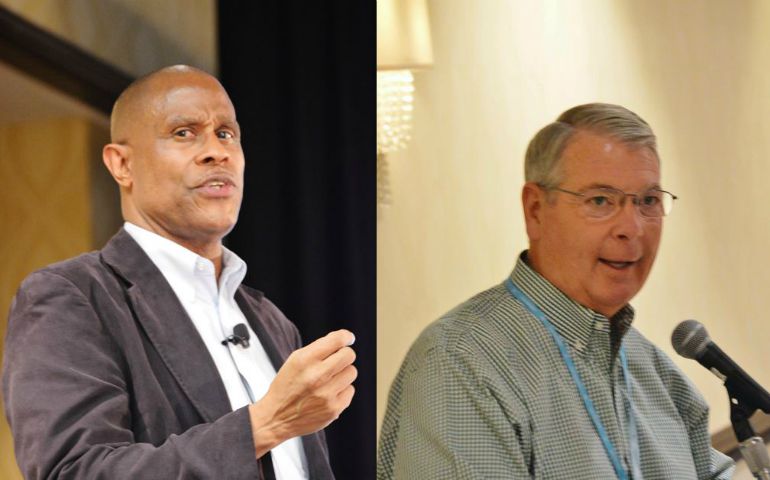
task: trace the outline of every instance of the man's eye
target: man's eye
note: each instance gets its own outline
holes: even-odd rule
[[[192,136],[192,132],[188,129],[182,129],[175,132],[174,131],[174,136],[182,138],[188,138]]]
[[[611,204],[611,199],[607,196],[595,195],[597,196],[592,196],[587,199],[588,203],[593,206],[605,206]]]
[[[218,131],[217,134],[218,138],[223,139],[233,139],[234,137],[233,133],[229,131]]]
[[[654,206],[658,205],[661,201],[660,197],[659,196],[651,195],[647,195],[642,198],[642,204],[646,206]]]

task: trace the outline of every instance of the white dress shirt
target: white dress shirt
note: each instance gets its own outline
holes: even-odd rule
[[[223,246],[223,265],[218,286],[213,262],[168,239],[130,223],[126,222],[123,227],[148,255],[169,283],[200,335],[221,377],[233,410],[243,407],[263,397],[277,374],[263,347],[236,302],[234,296],[246,273],[246,263],[234,253]],[[272,460],[277,480],[307,479],[307,462],[300,437],[295,437],[284,442],[271,450]],[[233,333],[234,326],[240,323],[246,325],[250,336],[250,348],[229,343],[225,346],[221,342]]]

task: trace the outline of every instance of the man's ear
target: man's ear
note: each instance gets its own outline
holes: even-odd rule
[[[114,143],[111,143],[104,146],[103,151],[103,161],[112,176],[121,187],[128,188],[132,185],[133,181],[132,175],[131,162],[129,157],[130,147]]]
[[[542,231],[543,216],[547,193],[546,191],[534,182],[528,182],[523,186],[522,193],[522,203],[527,233],[530,242],[539,238]]]

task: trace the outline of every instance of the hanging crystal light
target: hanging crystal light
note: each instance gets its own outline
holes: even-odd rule
[[[432,65],[432,50],[429,27],[427,5],[426,0],[377,0],[377,181],[378,203],[390,203],[390,189],[386,154],[406,148],[410,138],[413,106],[414,90],[412,70],[428,68]]]
[[[393,152],[405,148],[410,138],[414,90],[412,73],[408,70],[397,70],[395,71],[382,71],[377,73],[377,153],[381,154]]]

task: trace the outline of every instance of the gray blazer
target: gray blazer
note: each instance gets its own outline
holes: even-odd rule
[[[11,308],[5,347],[2,387],[6,414],[13,432],[17,461],[26,478],[175,479],[261,478],[261,466],[255,455],[247,407],[231,411],[225,388],[203,342],[169,284],[137,243],[122,228],[101,251],[89,253],[36,271],[23,281]],[[296,327],[261,293],[241,285],[235,298],[277,371],[301,341]],[[302,438],[311,479],[333,479],[323,431]]]

